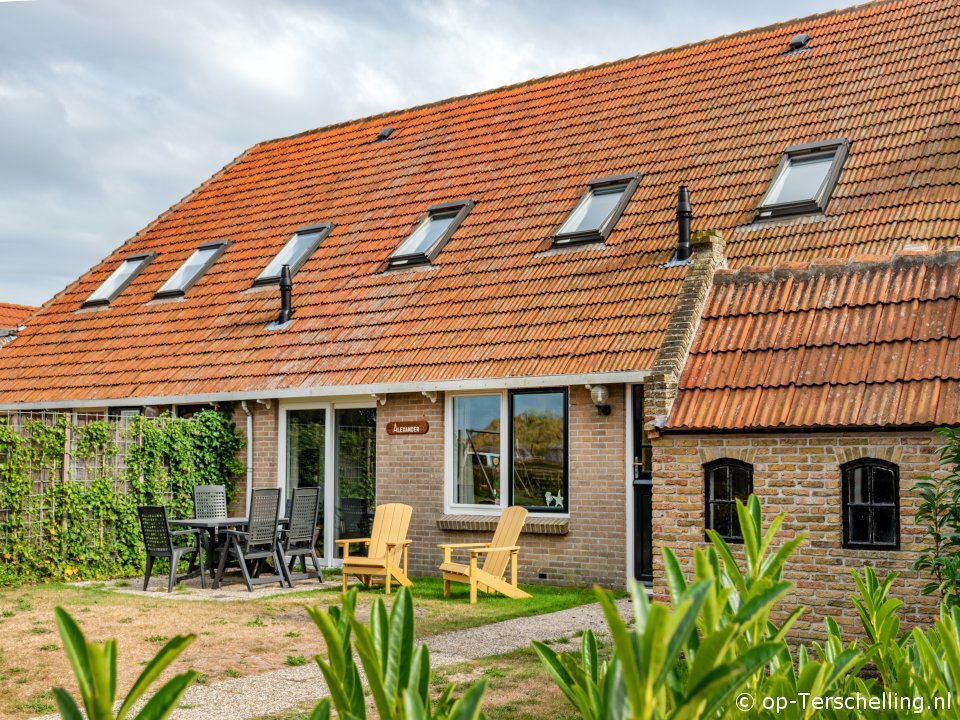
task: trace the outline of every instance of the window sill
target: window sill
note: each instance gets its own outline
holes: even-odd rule
[[[442,514],[436,522],[439,529],[447,531],[492,532],[496,529],[499,518],[498,516],[447,514]],[[566,535],[569,531],[569,518],[565,517],[552,518],[527,516],[522,532],[528,534],[555,535]]]

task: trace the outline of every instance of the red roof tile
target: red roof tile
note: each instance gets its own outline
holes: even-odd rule
[[[0,330],[11,330],[20,327],[25,320],[39,308],[28,306],[6,303],[0,303]]]
[[[290,390],[327,386],[645,370],[652,365],[684,274],[683,267],[662,268],[675,243],[674,207],[677,185],[690,186],[697,228],[723,230],[732,267],[892,254],[910,243],[940,249],[955,239],[960,218],[960,124],[957,120],[960,5],[954,0],[897,0],[801,20],[448,101],[316,130],[254,146],[49,302],[0,357],[0,403],[112,399]],[[825,217],[815,216],[756,224],[754,214],[787,145],[844,136],[852,146]],[[605,245],[549,251],[551,238],[591,179],[626,172],[643,173],[638,189]],[[336,227],[295,277],[293,323],[283,331],[269,331],[280,302],[275,288],[251,289],[252,281],[298,226],[331,221]],[[477,204],[429,268],[385,271],[385,261],[431,204],[466,198]],[[713,344],[745,353],[730,371],[757,373],[748,353],[808,342],[811,326],[782,322],[754,338],[750,326],[712,331]],[[232,245],[181,301],[150,302],[154,293],[199,244],[226,237]],[[153,250],[158,256],[108,308],[81,311],[80,306],[128,254]],[[790,302],[816,316],[847,289],[807,285],[789,290]],[[846,333],[875,319],[861,303],[833,308],[825,334]],[[801,31],[811,35],[809,52],[783,55],[789,39]],[[782,298],[769,292],[747,299],[763,307],[776,307]],[[949,292],[949,284],[914,278],[932,293]],[[396,129],[388,142],[370,142],[385,124]],[[742,417],[758,410],[747,402]]]
[[[679,383],[678,396],[666,425],[674,429],[749,429],[953,424],[960,422],[960,322],[953,321],[960,313],[960,249],[936,254],[899,256],[885,263],[815,264],[806,269],[762,274],[746,272],[718,274]],[[716,342],[718,328],[736,328],[737,335],[751,339],[744,347]],[[779,308],[775,302],[751,303],[754,298],[781,298]]]

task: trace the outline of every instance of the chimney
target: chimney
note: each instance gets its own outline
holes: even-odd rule
[[[292,291],[293,285],[289,265],[282,265],[280,284],[281,302],[281,307],[277,322],[278,325],[282,325],[290,321],[294,312],[292,306]]]
[[[692,209],[689,199],[688,191],[686,186],[679,186],[678,201],[676,214],[678,227],[678,243],[675,260],[678,262],[685,262],[690,258],[691,252],[690,236],[691,230],[691,220],[693,216]]]

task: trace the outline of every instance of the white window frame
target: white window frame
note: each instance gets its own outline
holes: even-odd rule
[[[509,496],[508,459],[509,447],[507,390],[502,390],[446,393],[444,400],[444,467],[444,492],[445,496],[444,509],[446,514],[459,514],[499,516],[506,506],[504,503]],[[455,503],[455,469],[456,459],[454,449],[454,416],[453,411],[454,397],[498,396],[500,400],[500,504],[495,506],[489,505]]]
[[[444,514],[455,515],[486,515],[497,518],[508,505],[513,469],[509,414],[509,390],[505,389],[446,392],[444,398]],[[454,502],[455,484],[454,420],[453,409],[454,397],[499,396],[501,429],[500,448],[500,506],[457,503]],[[550,513],[530,511],[528,517],[535,518],[570,519],[570,498],[566,498],[568,509],[564,512],[556,512]],[[565,449],[568,459],[571,451],[568,433],[568,441]],[[571,493],[572,479],[568,477],[568,493]],[[569,417],[569,405],[567,411]]]
[[[340,401],[292,400],[280,400],[278,408],[277,457],[277,485],[281,493],[281,507],[286,503],[287,460],[287,415],[290,410],[311,410],[324,409],[325,415],[324,478],[324,515],[323,519],[324,553],[320,560],[323,567],[342,567],[342,559],[336,557],[335,534],[336,489],[336,436],[335,413],[339,409],[378,408],[375,401],[347,400]]]

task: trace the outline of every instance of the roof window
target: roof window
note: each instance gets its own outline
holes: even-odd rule
[[[640,178],[639,174],[626,174],[591,181],[568,218],[554,235],[554,245],[558,246],[592,242],[604,242],[622,214],[637,186]]]
[[[388,258],[389,267],[396,267],[430,263],[463,221],[474,205],[469,199],[435,205],[429,208],[427,214],[408,237]]]
[[[789,147],[784,152],[774,176],[773,181],[757,212],[757,218],[761,219],[824,212],[837,181],[849,148],[849,143],[845,138]]]
[[[151,252],[132,255],[126,258],[123,262],[82,305],[82,307],[108,306],[133,280],[157,254]]]
[[[299,228],[281,250],[254,281],[254,285],[279,284],[282,267],[286,264],[290,266],[291,276],[294,276],[334,227],[331,222]]]
[[[201,245],[194,252],[155,294],[154,299],[183,296],[217,260],[229,243],[225,241],[218,241]]]

